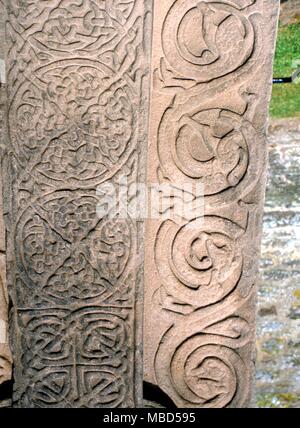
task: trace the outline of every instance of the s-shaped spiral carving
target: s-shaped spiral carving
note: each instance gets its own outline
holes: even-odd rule
[[[249,392],[250,370],[236,350],[246,345],[249,339],[249,325],[245,320],[237,316],[231,316],[211,325],[210,322],[203,326],[203,322],[199,320],[199,314],[194,313],[191,317],[189,322],[178,327],[172,327],[162,338],[155,359],[155,371],[158,384],[164,392],[168,394],[178,407],[220,408],[227,407],[241,407],[247,398],[247,390]]]
[[[233,291],[241,276],[243,262],[239,246],[239,237],[244,231],[235,224],[227,219],[214,216],[205,216],[199,223],[197,219],[183,226],[179,226],[171,222],[163,223],[158,233],[156,244],[156,263],[164,289],[176,301],[199,308],[215,303],[219,301]]]

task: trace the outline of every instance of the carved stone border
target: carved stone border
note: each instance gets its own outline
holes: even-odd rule
[[[204,217],[148,221],[146,234],[144,374],[146,382],[158,387],[179,407],[246,407],[250,404],[254,371],[255,305],[257,268],[260,251],[261,228],[267,165],[266,135],[268,110],[272,81],[272,65],[279,8],[279,1],[252,0],[234,1],[165,0],[154,2],[154,17],[148,175],[148,185],[168,183],[178,188],[199,183],[204,184]]]

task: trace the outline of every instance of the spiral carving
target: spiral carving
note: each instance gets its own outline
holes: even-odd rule
[[[249,386],[250,378],[249,368],[235,350],[245,345],[249,339],[249,325],[244,319],[232,316],[211,325],[204,325],[202,329],[199,314],[195,313],[197,317],[193,316],[188,329],[183,327],[173,327],[162,338],[155,360],[155,369],[157,381],[160,386],[173,400],[178,407],[189,407],[187,406],[206,408],[219,407],[240,407],[244,404]]]
[[[174,70],[188,78],[194,78],[199,82],[206,82],[232,72],[245,63],[252,54],[254,39],[254,30],[250,21],[228,2],[211,2],[195,0],[177,0],[171,8],[165,20],[163,28],[163,46],[165,57]]]
[[[203,183],[205,196],[213,196],[225,191],[230,194],[225,199],[235,199],[237,191],[242,193],[243,189],[255,184],[253,180],[253,171],[258,168],[258,158],[263,156],[261,139],[251,124],[238,114],[227,110],[217,109],[201,110],[193,107],[194,97],[188,99],[186,103],[175,106],[167,110],[160,125],[158,143],[158,152],[164,176],[173,182]],[[169,135],[170,145],[165,144],[165,135]],[[251,144],[255,140],[258,144]]]
[[[212,216],[206,216],[205,218],[197,219],[181,227],[170,221],[163,223],[158,234],[156,252],[156,263],[163,285],[168,295],[172,295],[175,300],[200,308],[218,301],[230,293],[235,287],[241,275],[243,262],[239,246],[238,236],[243,232],[237,225],[228,220]]]
[[[263,0],[166,0],[157,4],[158,18],[154,19],[153,74],[153,93],[151,102],[149,158],[154,160],[148,171],[149,182],[174,187],[177,192],[169,204],[172,217],[149,220],[146,250],[145,299],[146,323],[145,336],[146,340],[145,377],[147,382],[158,386],[179,407],[246,407],[250,402],[253,371],[255,283],[261,231],[261,210],[266,174],[266,109],[271,88],[272,45],[275,41],[276,15],[279,5],[269,5]],[[189,217],[178,209],[179,190],[187,193],[186,205],[202,200],[203,210],[198,206]]]

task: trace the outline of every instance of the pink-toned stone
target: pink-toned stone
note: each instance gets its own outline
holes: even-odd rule
[[[252,0],[236,1],[163,0],[154,2],[154,15],[149,145],[148,164],[148,185],[169,183],[179,188],[203,183],[204,187],[204,216],[199,224],[193,217],[164,220],[148,220],[145,241],[145,299],[144,376],[147,383],[162,390],[178,407],[246,407],[250,405],[254,372],[254,359],[256,281],[260,249],[261,227],[267,166],[266,137],[268,110],[272,84],[272,65],[279,7],[279,1]]]

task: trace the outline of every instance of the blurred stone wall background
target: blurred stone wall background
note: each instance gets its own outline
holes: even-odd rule
[[[269,131],[269,175],[266,198],[261,266],[261,277],[258,301],[257,336],[257,391],[256,398],[258,407],[300,407],[300,111],[299,118],[271,120]],[[300,23],[300,0],[286,0],[282,2],[280,21],[281,26]]]
[[[300,14],[300,0],[284,0],[280,2],[282,3],[281,10],[281,15],[280,22],[284,25],[299,20]]]
[[[300,407],[300,119],[283,120],[272,120],[269,132],[269,173],[265,209],[262,254],[260,273],[261,277],[258,301],[257,336],[257,403],[258,407]]]

